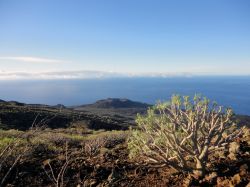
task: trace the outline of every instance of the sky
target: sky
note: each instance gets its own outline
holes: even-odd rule
[[[246,0],[141,0],[76,0],[72,1],[56,0],[0,0],[0,79],[31,78],[75,78],[117,76],[134,76],[203,75],[250,75],[250,1]]]

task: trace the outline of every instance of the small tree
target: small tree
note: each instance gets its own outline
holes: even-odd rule
[[[215,103],[211,104],[207,98],[196,95],[192,100],[187,96],[181,97],[177,95],[173,95],[170,102],[159,103],[149,110],[145,116],[138,115],[136,121],[138,128],[137,130],[133,130],[128,142],[128,146],[130,151],[130,157],[143,156],[147,164],[155,164],[158,166],[163,166],[167,165],[174,168],[179,171],[191,171],[200,176],[204,175],[206,163],[208,162],[208,155],[219,149],[224,149],[227,144],[242,133],[242,129],[236,129],[232,117],[233,114],[231,109],[225,109]]]

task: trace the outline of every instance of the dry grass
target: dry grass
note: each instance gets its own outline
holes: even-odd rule
[[[47,129],[40,131],[31,130],[26,132],[22,131],[0,131],[0,143],[5,146],[11,144],[8,154],[5,154],[3,165],[0,171],[0,178],[2,179],[4,175],[8,174],[4,181],[4,185],[9,184],[15,186],[29,186],[31,183],[37,186],[88,186],[92,185],[107,186],[140,186],[180,186],[184,184],[195,185],[217,185],[217,181],[226,184],[235,184],[242,185],[246,184],[249,179],[249,168],[243,166],[250,162],[248,153],[249,151],[249,133],[246,132],[239,142],[240,146],[238,152],[235,156],[237,160],[232,160],[228,157],[229,153],[226,149],[223,153],[225,158],[218,158],[214,155],[213,163],[209,168],[209,172],[203,181],[197,181],[190,176],[181,174],[167,168],[153,168],[146,166],[134,164],[133,160],[128,159],[128,152],[126,143],[126,139],[129,135],[129,131],[89,131],[85,134],[85,130],[77,129]],[[215,170],[220,172],[213,173]],[[64,148],[67,143],[67,149]]]

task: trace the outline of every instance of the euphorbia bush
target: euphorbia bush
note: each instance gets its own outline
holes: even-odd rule
[[[132,131],[132,134],[128,141],[128,145],[130,152],[130,157],[135,157],[142,156],[147,164],[153,164],[159,166],[163,166],[168,165],[180,171],[191,171],[200,176],[204,175],[206,163],[208,162],[208,155],[219,149],[224,149],[227,144],[231,142],[242,133],[242,128],[236,128],[235,124],[232,120],[233,113],[231,109],[226,109],[214,103],[211,104],[207,98],[196,95],[191,99],[187,96],[182,97],[178,95],[173,95],[171,100],[168,102],[159,103],[148,110],[147,115],[138,115],[136,121],[138,129]]]

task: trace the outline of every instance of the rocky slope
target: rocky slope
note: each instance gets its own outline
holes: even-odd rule
[[[52,128],[66,128],[71,126],[75,124],[79,124],[86,125],[88,128],[93,129],[117,130],[128,129],[129,126],[134,124],[134,118],[136,113],[142,113],[146,111],[149,105],[143,103],[135,102],[125,99],[109,99],[105,100],[102,100],[90,105],[85,105],[68,108],[60,104],[53,106],[44,105],[40,104],[28,104],[20,103],[15,101],[5,102],[0,102],[0,120],[1,118],[0,128],[7,129],[13,129],[26,130],[35,125],[43,125]]]

